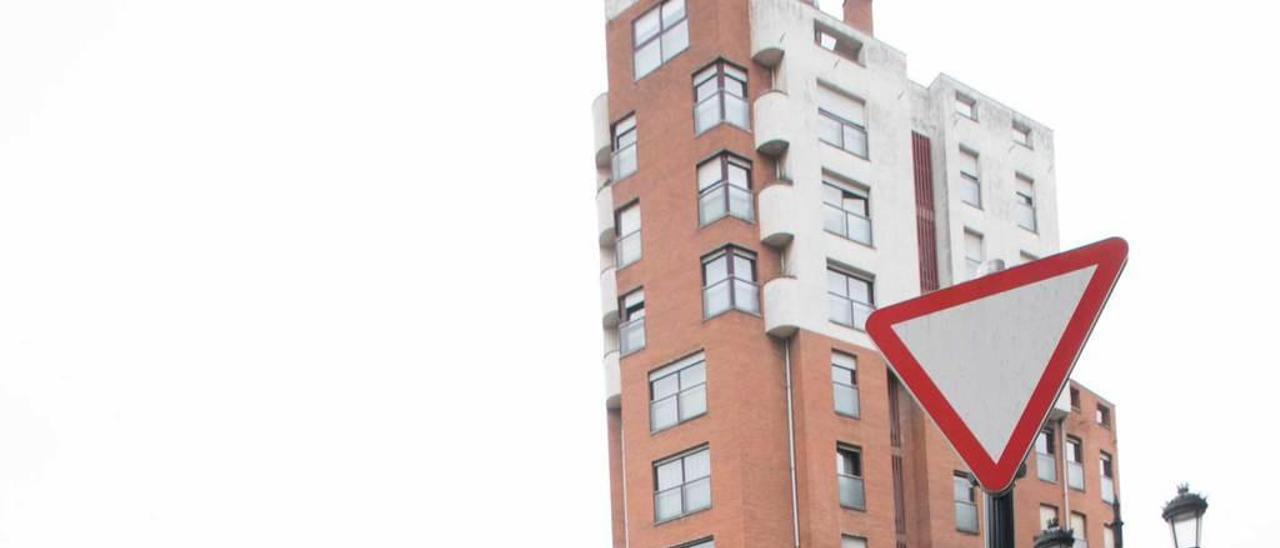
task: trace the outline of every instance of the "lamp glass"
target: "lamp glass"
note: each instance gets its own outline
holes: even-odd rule
[[[1200,521],[1199,517],[1193,513],[1184,513],[1174,517],[1171,521],[1171,526],[1174,538],[1175,548],[1198,548],[1200,544],[1200,533],[1199,529]]]

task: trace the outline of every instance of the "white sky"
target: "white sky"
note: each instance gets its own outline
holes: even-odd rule
[[[225,0],[216,3],[163,0],[2,0],[0,4],[0,547],[499,546],[519,536],[576,548],[608,545],[608,512],[589,103],[604,88],[602,3]],[[1131,262],[1076,375],[1119,405],[1121,487],[1130,546],[1167,546],[1160,508],[1181,480],[1210,495],[1206,547],[1262,546],[1279,482],[1268,472],[1277,449],[1268,400],[1275,391],[1273,259],[1276,107],[1270,57],[1279,50],[1273,6],[1256,1],[1071,3],[1016,0],[878,0],[876,32],[909,55],[912,77],[927,83],[941,69],[1055,128],[1064,246],[1123,234],[1132,244]]]

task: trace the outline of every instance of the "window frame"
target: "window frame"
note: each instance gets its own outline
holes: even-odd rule
[[[643,257],[643,243],[642,232],[643,226],[641,206],[638,198],[615,210],[615,266],[617,270],[621,270],[640,261]],[[633,208],[637,212],[637,229],[622,235],[622,215]],[[624,254],[622,250],[629,244],[624,242],[635,236],[636,255],[634,259],[624,263]]]
[[[874,226],[872,220],[871,210],[870,191],[857,185],[842,182],[830,176],[824,175],[821,182],[826,187],[831,187],[841,192],[841,203],[837,205],[827,201],[824,191],[823,204],[824,208],[833,208],[841,214],[841,224],[843,228],[843,233],[834,231],[829,228],[824,217],[823,227],[825,231],[851,241],[874,248]],[[867,227],[867,240],[863,241],[853,237],[851,233],[848,214],[865,220]],[[844,208],[844,202],[851,197],[862,200],[866,214],[860,214]]]
[[[1066,480],[1069,488],[1080,492],[1085,492],[1087,482],[1084,469],[1084,457],[1085,453],[1083,439],[1071,435],[1067,435],[1063,445],[1064,458],[1067,462],[1067,471]],[[1074,469],[1078,469],[1080,478],[1078,487],[1072,484],[1071,476]]]
[[[963,156],[969,156],[973,158],[973,164],[975,173],[969,173],[963,168],[964,161],[958,169],[963,184],[972,184],[977,190],[976,195],[977,201],[976,203],[968,201],[962,192],[959,200],[963,203],[980,210],[984,209],[983,202],[984,204],[981,171],[981,156],[978,152],[966,147],[960,146],[960,154]]]
[[[703,351],[691,356],[681,359],[652,371],[648,375],[648,379],[650,395],[649,407],[650,433],[654,434],[668,430],[706,415],[709,410],[707,388],[708,384],[706,359]],[[655,405],[666,400],[673,400],[676,411],[676,419],[672,423],[659,427],[655,420]],[[684,402],[683,396],[700,388],[702,392],[702,411],[686,417],[683,412]],[[672,376],[676,378],[676,392],[658,399],[655,387],[659,382]],[[702,366],[702,381],[687,387],[683,386],[683,373],[697,366]]]
[[[1031,226],[1027,226],[1022,223],[1020,218],[1015,218],[1015,223],[1020,227],[1033,233],[1038,234],[1039,223],[1037,206],[1035,196],[1035,192],[1036,184],[1034,179],[1022,173],[1015,173],[1015,209],[1025,207],[1030,210],[1031,218]],[[1020,187],[1023,182],[1027,183],[1031,193],[1029,195],[1022,192]]]
[[[844,59],[852,62],[860,66],[865,66],[862,56],[865,47],[864,43],[851,37],[843,35],[834,29],[823,24],[815,19],[814,30],[814,42],[819,48],[832,53]],[[828,37],[832,40],[830,48],[824,43],[823,37]]]
[[[960,91],[956,91],[954,102],[957,106],[956,111],[959,115],[975,122],[979,122],[979,117],[976,98],[973,97]],[[966,109],[962,111],[959,107],[960,104],[966,105]]]
[[[638,119],[636,113],[632,112],[624,116],[611,125],[611,166],[610,175],[612,179],[610,183],[616,183],[626,179],[638,172]],[[618,160],[625,152],[631,152],[633,168],[624,174],[619,175]],[[619,127],[629,123],[631,126],[619,133]],[[630,142],[625,145],[621,144],[625,137],[631,137]]]
[[[965,262],[967,279],[964,281],[972,280],[982,277],[982,269],[986,261],[986,243],[984,234],[965,226],[963,239],[964,243],[963,255]],[[969,245],[971,237],[976,237],[979,257],[975,258],[970,256],[970,252]]]
[[[834,298],[846,301],[850,311],[850,319],[852,323],[846,324],[831,317],[829,308],[828,313],[828,320],[838,325],[865,332],[865,317],[859,327],[855,303],[867,307],[866,317],[876,309],[875,286],[875,280],[873,275],[856,273],[850,270],[833,265],[828,263],[827,273],[835,273],[845,278],[845,292],[849,293],[849,279],[858,280],[867,285],[867,295],[869,302],[856,301],[848,295],[841,295],[831,292],[829,280],[827,288],[828,299]]]
[[[651,468],[653,479],[654,523],[661,524],[677,520],[693,514],[711,509],[713,505],[711,488],[712,466],[709,445],[704,444],[658,460],[652,463]],[[679,513],[665,518],[658,518],[659,498],[663,494],[679,490],[681,504]],[[707,484],[707,506],[690,509],[686,500],[686,488],[690,485],[705,480]],[[679,484],[665,489],[661,489],[659,468],[674,462],[680,462],[681,480]],[[688,478],[685,472],[685,460],[705,452],[707,460],[707,472],[705,476],[700,476],[692,479]]]
[[[837,443],[837,467],[836,471],[838,491],[838,498],[841,508],[858,511],[866,511],[866,499],[865,472],[861,448],[852,444]],[[854,480],[851,485],[856,485],[861,492],[862,506],[846,505],[843,499],[843,492],[840,480],[847,478]],[[855,469],[854,473],[846,473],[843,469],[846,455],[853,456],[852,462]]]
[[[831,359],[833,394],[833,410],[839,416],[854,419],[860,419],[860,393],[858,379],[857,356],[833,349]],[[838,405],[839,399],[834,396],[842,388],[850,390],[853,395],[852,400],[854,404],[854,409],[852,414],[842,411]],[[837,369],[849,372],[851,384],[842,382],[834,378]],[[852,362],[853,368],[837,363],[837,356],[842,356]]]
[[[705,321],[735,310],[758,316],[761,314],[760,307],[760,288],[758,282],[758,275],[757,254],[745,248],[730,244],[705,255],[701,258],[701,267],[703,298],[703,317]],[[711,314],[708,308],[707,294],[713,287],[729,282],[729,307]],[[755,296],[755,310],[738,306],[738,282],[743,282],[749,284]],[[707,267],[711,262],[724,258],[727,277],[708,286]],[[737,277],[736,264],[738,258],[748,261],[750,265],[750,279]]]
[[[719,59],[697,70],[692,77],[693,108],[695,136],[699,136],[721,125],[726,124],[750,132],[752,127],[749,82],[750,74],[748,69],[723,58]],[[705,127],[699,128],[698,112],[703,103],[719,99],[718,119]],[[735,96],[742,101],[745,109],[745,125],[739,125],[728,118],[728,106],[725,98],[726,94]],[[715,91],[702,100],[698,98],[699,89],[702,84],[715,79],[716,84]],[[726,80],[732,80],[741,84],[742,92],[741,96],[731,94]],[[741,80],[725,69],[732,68],[742,73]],[[699,78],[709,72],[713,73],[709,78]]]
[[[981,522],[977,502],[978,500],[976,490],[968,474],[960,471],[953,472],[953,501],[954,523],[956,530],[963,533],[977,535],[981,533]],[[960,520],[960,505],[965,505],[973,508],[974,524],[972,529],[964,528]],[[968,496],[967,500],[960,500],[956,496],[960,482],[964,482],[964,489]]]
[[[1114,457],[1109,453],[1105,451],[1099,451],[1099,457],[1100,495],[1102,500],[1109,504],[1114,503],[1116,497],[1115,480]],[[1106,487],[1110,481],[1110,488]]]
[[[699,227],[705,227],[725,218],[732,217],[750,223],[755,223],[755,198],[753,180],[753,164],[750,160],[729,151],[724,150],[698,163],[695,169],[697,189]],[[704,220],[703,207],[705,198],[723,188],[724,200],[724,213],[712,219]],[[720,179],[702,189],[702,182],[700,178],[703,167],[712,162],[720,162]],[[747,204],[748,212],[746,217],[735,214],[733,210],[732,192],[735,188],[746,192],[748,197]],[[729,175],[731,166],[742,168],[746,171],[746,188],[735,186]]]
[[[633,62],[633,80],[638,81],[653,73],[679,55],[689,49],[691,33],[688,14],[688,4],[686,0],[664,0],[634,19],[631,24],[633,48],[632,58]],[[653,68],[640,75],[637,61],[637,56],[641,49],[657,41],[659,61]],[[685,47],[667,56],[663,39],[668,32],[678,27],[681,23],[685,23]],[[640,21],[657,11],[658,23],[656,32],[652,36],[640,41],[637,26]],[[668,23],[663,9],[672,2],[679,2],[683,5],[680,18],[672,22]]]
[[[1037,478],[1041,481],[1048,483],[1056,484],[1058,480],[1056,431],[1051,425],[1041,429],[1036,439],[1033,443],[1036,457],[1037,473]],[[1041,465],[1046,462],[1050,463],[1052,479],[1046,478],[1041,472]],[[1047,452],[1041,451],[1039,440],[1042,435],[1044,439]]]
[[[627,356],[643,350],[647,346],[646,313],[647,300],[644,294],[644,290],[642,286],[633,289],[619,296],[619,321],[618,325],[619,345],[620,356]],[[625,345],[626,338],[624,331],[635,325],[640,333],[640,340],[638,347],[628,349]],[[638,293],[641,297],[636,311],[639,315],[633,316],[631,309],[635,307],[628,307],[626,303],[628,298]]]
[[[1096,403],[1095,421],[1098,425],[1108,429],[1112,429],[1113,419],[1112,407],[1102,403]]]
[[[870,152],[869,133],[866,127],[862,125],[844,118],[820,106],[818,112],[820,117],[826,118],[834,122],[841,127],[841,143],[835,143],[828,140],[819,131],[819,141],[862,159],[866,160],[870,160]],[[866,147],[866,152],[861,152],[846,146],[845,132],[845,128],[851,128],[856,132],[861,133]],[[865,109],[865,101],[862,101]]]
[[[1027,124],[1020,122],[1015,119],[1011,125],[1014,135],[1013,142],[1030,150],[1034,150],[1032,135],[1032,128]]]

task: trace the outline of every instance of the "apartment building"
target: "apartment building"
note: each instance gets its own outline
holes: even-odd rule
[[[948,443],[894,377],[862,326],[874,308],[1059,251],[1052,130],[945,74],[925,86],[907,79],[905,54],[874,38],[871,0],[847,0],[840,18],[801,0],[605,0],[609,91],[593,103],[602,316],[614,547],[815,547],[983,547],[986,503]],[[1050,518],[1075,528],[1080,545],[1110,546],[1118,479],[1115,407],[1073,382],[1027,460],[1027,474],[1015,487],[1017,543],[1028,546]]]

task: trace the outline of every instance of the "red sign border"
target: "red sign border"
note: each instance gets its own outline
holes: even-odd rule
[[[1120,238],[1110,238],[1095,243],[1002,271],[874,311],[866,321],[866,330],[903,383],[934,421],[985,490],[992,493],[1003,492],[1009,488],[1058,396],[1066,384],[1080,354],[1127,261],[1128,243]],[[1010,438],[998,460],[994,461],[891,327],[896,324],[1094,265],[1097,267]]]

